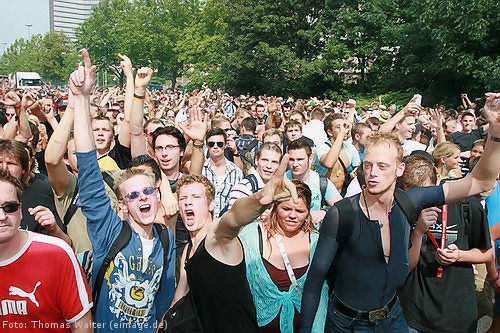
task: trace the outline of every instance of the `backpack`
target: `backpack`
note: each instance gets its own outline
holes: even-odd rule
[[[256,146],[257,148],[257,146],[259,142],[257,139],[253,139],[248,145],[242,148],[238,148],[238,152],[241,158],[243,165],[243,173],[248,176],[248,170],[253,167],[255,167],[254,156],[255,155],[253,151]]]
[[[120,233],[111,246],[98,272],[92,292],[93,304],[94,304],[92,311],[94,315],[96,310],[105,274],[111,263],[119,252],[128,244],[131,238],[132,232],[129,222],[123,221]],[[164,266],[168,260],[170,243],[168,229],[163,225],[155,222],[153,225],[159,235],[160,240],[162,244],[164,252]],[[161,290],[161,283],[160,286],[158,290]],[[92,267],[90,264],[90,271]],[[86,271],[86,277],[88,275]],[[89,267],[88,263],[86,266]]]
[[[350,198],[347,197],[333,204],[337,207],[339,216],[338,227],[336,238],[338,245],[337,251],[334,259],[329,269],[327,276],[327,282],[330,289],[333,293],[333,285],[335,277],[335,264],[341,252],[352,236],[355,217],[355,213]],[[394,195],[394,199],[405,215],[412,231],[415,227],[418,217],[416,209],[412,201],[404,191],[399,190],[395,190]]]

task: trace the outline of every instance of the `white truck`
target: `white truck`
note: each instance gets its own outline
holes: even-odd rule
[[[15,87],[19,89],[41,89],[43,84],[41,78],[39,74],[35,72],[16,72],[15,75]]]

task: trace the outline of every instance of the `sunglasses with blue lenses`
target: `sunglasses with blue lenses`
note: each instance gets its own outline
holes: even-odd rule
[[[142,189],[142,191],[133,191],[129,193],[124,196],[129,202],[133,201],[139,198],[140,196],[140,192],[142,192],[144,195],[149,196],[156,192],[156,188],[151,186],[152,187],[146,187]]]
[[[7,214],[16,212],[19,208],[20,207],[20,203],[9,203],[2,206],[0,206],[0,210],[1,209]]]

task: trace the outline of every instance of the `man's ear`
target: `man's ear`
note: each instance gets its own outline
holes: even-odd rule
[[[212,212],[214,211],[216,203],[215,204],[215,200],[212,200],[209,205],[209,211]]]
[[[120,208],[124,213],[128,213],[128,209],[127,205],[122,201],[124,200],[119,200],[118,203],[118,205]]]
[[[405,168],[405,163],[400,163],[398,167],[397,168],[396,173],[396,177],[401,177],[403,175]]]

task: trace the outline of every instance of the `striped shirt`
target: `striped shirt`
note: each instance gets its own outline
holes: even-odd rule
[[[251,182],[247,178],[243,178],[237,185],[235,185],[229,196],[229,204],[228,209],[230,209],[233,205],[236,200],[245,197],[249,196],[253,194]],[[256,177],[258,186],[257,190],[262,189],[265,185],[261,177],[255,170],[252,174]]]
[[[219,178],[215,172],[210,164],[210,159],[207,159],[204,164],[202,172],[202,175],[208,178],[209,181],[214,185],[215,189],[215,203],[216,203],[213,214],[213,218],[218,218],[221,210],[226,207],[229,201],[229,196],[231,191],[234,186],[240,182],[243,177],[242,171],[233,163],[226,159],[226,170],[224,176]]]

